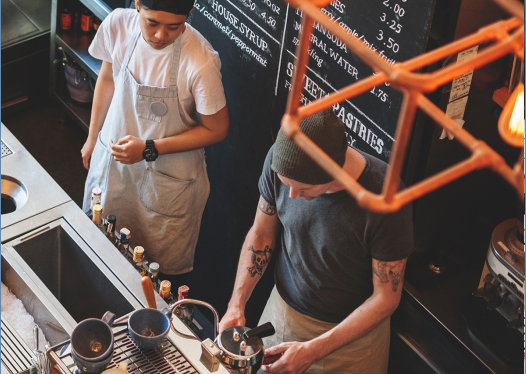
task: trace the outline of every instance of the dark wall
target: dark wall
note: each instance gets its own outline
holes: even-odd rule
[[[219,53],[222,61],[222,73],[231,119],[231,130],[226,140],[207,149],[208,168],[211,184],[211,194],[203,217],[202,228],[195,258],[195,269],[190,278],[192,297],[208,301],[218,309],[220,316],[224,313],[233,287],[239,254],[244,238],[252,224],[259,195],[257,184],[264,158],[276,135],[284,109],[290,78],[286,75],[288,64],[294,60],[294,41],[301,16],[294,11],[283,13],[287,6],[279,1],[260,2],[229,0],[199,0],[190,21],[210,42]],[[497,175],[486,169],[471,174],[415,202],[415,237],[418,251],[429,257],[443,257],[452,251],[465,251],[467,259],[473,253],[473,272],[481,271],[491,231],[499,223],[522,209],[513,190]],[[464,119],[466,129],[476,137],[484,140],[505,157],[511,165],[517,158],[518,151],[504,144],[497,133],[495,111],[498,107],[491,99],[494,90],[500,87],[501,63],[475,71]],[[409,184],[431,175],[467,157],[469,153],[454,140],[437,140],[442,130],[431,121],[424,119],[416,128],[406,171]],[[469,0],[438,0],[433,4],[433,23],[427,51],[472,32],[484,24],[504,15],[493,6],[476,4]],[[349,143],[386,161],[390,154],[389,136],[394,134],[392,123],[397,116],[396,100],[391,101],[389,109],[373,95],[365,94],[356,101],[348,101],[333,109],[338,113],[342,108],[369,129],[385,136],[386,150],[376,155],[373,145],[363,139],[347,124]],[[312,48],[322,60],[319,68],[312,57],[307,76],[319,85],[321,90],[328,93],[352,82],[348,75],[323,54],[323,43]],[[271,265],[247,306],[248,326],[256,324],[273,283]],[[364,27],[363,37],[369,41],[377,40],[381,14],[369,10],[361,12],[358,20],[342,19],[355,30]],[[254,15],[268,4],[278,5],[281,11],[273,28]],[[445,109],[450,92],[447,85],[431,95],[433,101]],[[251,41],[249,33],[242,34],[236,26],[245,21],[259,35]],[[313,34],[326,43],[326,49],[338,47],[318,28]],[[423,38],[412,55],[418,55],[427,41],[425,29],[422,25]],[[259,37],[268,41],[271,37],[278,42],[258,49]],[[243,49],[246,45],[266,61],[264,65]],[[307,102],[317,99],[304,89],[303,99]],[[374,125],[376,114],[384,127],[381,132]],[[243,18],[243,13],[253,15],[253,24]],[[431,71],[441,67],[442,61],[427,69]],[[369,73],[360,67],[359,79]],[[404,28],[410,26],[410,22],[400,18]],[[392,121],[380,120],[387,112]],[[350,56],[349,61],[357,62],[357,58]],[[430,19],[420,20],[427,26]],[[342,1],[350,8],[351,1]],[[377,11],[389,8],[382,5]],[[407,51],[411,44],[403,44]],[[331,9],[333,15],[337,15],[336,9]],[[397,59],[393,52],[389,58]],[[406,54],[402,60],[412,57]]]
[[[425,265],[431,260],[453,271],[469,271],[477,275],[472,279],[480,279],[492,231],[502,221],[513,217],[523,219],[524,205],[516,191],[497,174],[486,168],[469,174],[415,201],[415,230],[416,256],[422,258],[418,262]],[[476,138],[484,141],[502,156],[511,167],[517,161],[520,150],[507,145],[501,138],[497,129],[498,118],[501,109],[492,99],[494,91],[504,85],[505,57],[475,71],[473,77],[464,116],[465,123],[463,128]],[[428,119],[426,123],[428,134],[420,140],[426,142],[426,148],[417,157],[423,166],[422,177],[429,177],[465,159],[470,155],[469,151],[455,140],[439,139],[442,129]],[[494,21],[509,17],[506,13],[491,1],[487,0],[475,2],[471,0],[464,0],[458,11],[458,19],[454,39],[459,39]],[[434,94],[435,102],[445,111],[449,100],[451,84],[447,84]],[[414,276],[409,265],[408,278],[414,286],[425,284],[419,278]],[[454,258],[462,258],[462,270],[450,268]],[[424,270],[420,269],[414,273],[421,275]],[[479,45],[479,52],[487,46]],[[476,289],[479,283],[474,283],[472,287]],[[456,60],[456,56],[452,56],[451,63]]]
[[[419,199],[415,219],[415,239],[418,250],[428,252],[430,257],[447,257],[451,251],[462,251],[470,255],[473,260],[472,264],[481,272],[492,231],[500,222],[513,217],[522,218],[524,210],[516,191],[497,174],[486,168],[469,174]],[[469,95],[464,128],[477,138],[483,140],[505,158],[510,166],[518,160],[519,150],[505,144],[500,137],[497,130],[498,118],[493,116],[498,107],[492,100],[493,90],[472,88]],[[441,128],[436,127],[427,164],[426,176],[432,175],[467,158],[471,153],[454,140],[439,140]],[[473,79],[477,78],[476,71]]]
[[[295,57],[298,33],[301,28],[302,14],[282,0],[198,0],[189,21],[211,44],[219,53],[222,64],[222,75],[230,117],[230,132],[225,141],[206,149],[211,192],[204,214],[195,260],[195,268],[189,280],[192,297],[210,302],[223,315],[233,288],[239,255],[243,241],[253,222],[259,197],[258,182],[264,159],[277,134],[285,108]],[[434,0],[425,0],[418,4],[394,0],[385,0],[375,2],[343,0],[333,2],[324,9],[326,13],[353,34],[384,55],[389,62],[403,61],[420,54],[425,48]],[[335,113],[345,122],[349,144],[387,161],[389,158],[401,101],[401,94],[388,85],[381,85],[373,90],[333,106]],[[310,58],[301,101],[305,105],[372,74],[372,70],[324,28],[316,25],[312,35]],[[247,305],[247,324],[252,327],[256,324],[273,284],[273,262]]]

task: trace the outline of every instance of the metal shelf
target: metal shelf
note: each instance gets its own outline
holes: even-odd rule
[[[102,65],[102,61],[94,58],[89,54],[88,49],[94,37],[94,32],[88,33],[83,33],[79,31],[70,31],[57,30],[54,38],[56,45],[62,47],[64,51],[88,73],[90,77],[96,80],[99,74]],[[77,103],[72,100],[66,86],[64,76],[64,71],[62,67],[55,69],[55,86],[53,91],[53,95],[65,110],[67,115],[73,119],[84,131],[88,132],[91,115],[91,105]]]
[[[107,4],[102,1],[96,0],[80,0],[80,2],[84,4],[90,11],[94,13],[94,15],[98,17],[101,21],[105,19],[107,16],[112,10]]]
[[[64,78],[59,78],[54,92],[54,96],[58,103],[62,105],[66,112],[68,116],[72,118],[82,129],[88,133],[91,114],[92,104],[83,104],[77,103],[72,100],[67,89],[66,84]],[[62,77],[65,75],[62,68],[57,69],[57,75],[62,73]]]
[[[89,54],[88,49],[95,35],[95,31],[88,33],[70,30],[66,31],[59,29],[59,18],[60,14],[59,9],[62,9],[67,0],[51,0],[52,4],[51,24],[50,67],[50,93],[65,110],[68,115],[86,131],[88,132],[91,114],[91,105],[84,105],[75,103],[70,97],[64,82],[64,74],[63,69],[56,69],[53,63],[56,59],[62,60],[62,56],[59,54],[56,48],[58,45],[94,79],[97,79],[103,62],[94,58]],[[78,1],[88,8],[93,14],[101,20],[104,20],[115,7],[129,7],[131,0],[82,0],[73,0]]]
[[[94,32],[86,34],[79,32],[70,31],[66,32],[58,29],[55,38],[56,43],[63,48],[65,52],[73,58],[93,79],[97,79],[102,65],[102,61],[94,58],[89,54],[88,49],[94,37]]]

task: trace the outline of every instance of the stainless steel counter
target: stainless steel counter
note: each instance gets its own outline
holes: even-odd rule
[[[2,245],[2,279],[7,276],[6,271],[15,272],[15,282],[20,278],[22,284],[9,286],[32,294],[27,299],[31,299],[32,306],[46,309],[44,314],[34,319],[42,318],[64,330],[67,337],[79,321],[74,318],[65,306],[66,300],[58,301],[65,295],[64,290],[51,290],[50,283],[58,283],[54,277],[51,282],[45,277],[54,276],[60,281],[68,278],[66,275],[48,275],[55,271],[49,271],[43,275],[42,270],[50,266],[46,261],[50,261],[50,257],[57,256],[58,260],[70,261],[69,258],[54,252],[69,251],[75,248],[76,265],[81,266],[87,262],[92,267],[83,272],[97,270],[118,292],[132,311],[148,306],[141,287],[141,276],[130,264],[18,141],[2,123],[2,140],[13,153],[2,158],[2,176],[7,175],[21,182],[27,190],[27,201],[23,206],[12,213],[2,215],[1,237]],[[170,331],[169,338],[201,374],[210,372],[198,361],[201,355],[201,344],[199,340],[184,338]],[[185,334],[193,335],[190,329],[175,316],[172,323],[177,330]],[[156,294],[158,310],[168,305]],[[58,271],[63,273],[68,264],[62,264]],[[66,288],[72,285],[67,282],[56,287]],[[220,367],[217,373],[229,373],[225,368]],[[63,235],[57,239],[44,238],[54,235]],[[80,287],[74,291],[81,294],[84,290]],[[55,244],[64,248],[52,249]]]
[[[12,213],[2,215],[1,220],[1,228],[4,228],[69,201],[72,200],[30,154],[5,126],[1,123],[1,135],[2,141],[9,149],[13,153],[1,157],[1,169],[2,179],[7,176],[12,177],[22,182],[28,192],[27,202],[23,206]],[[2,180],[2,195],[4,192],[4,181]],[[61,160],[57,160],[58,165]]]

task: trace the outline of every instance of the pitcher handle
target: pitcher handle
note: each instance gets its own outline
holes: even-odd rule
[[[170,306],[172,315],[173,315],[180,305],[187,304],[187,303],[192,304],[204,306],[211,310],[214,316],[214,340],[217,336],[219,331],[219,318],[216,310],[210,304],[203,301],[191,299],[183,299],[176,302]],[[172,323],[171,325],[172,329],[175,333],[183,336],[184,337],[191,338],[195,339],[195,337],[187,334],[182,333],[176,330]]]
[[[113,313],[109,311],[107,311],[103,316],[101,320],[106,323],[111,327],[112,327],[116,318],[116,315]]]

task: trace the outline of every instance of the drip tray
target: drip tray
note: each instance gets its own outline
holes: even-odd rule
[[[130,374],[165,374],[169,373],[186,374],[197,374],[199,373],[173,344],[167,339],[163,342],[162,347],[150,350],[142,350],[137,347],[126,329],[114,335],[114,348],[113,359],[107,368],[114,368],[124,361],[127,365],[127,369]],[[48,352],[48,356],[62,368],[62,372],[66,370],[72,373],[76,372],[77,368],[74,363],[70,353],[59,359],[59,353],[70,342],[68,341],[54,347]]]

